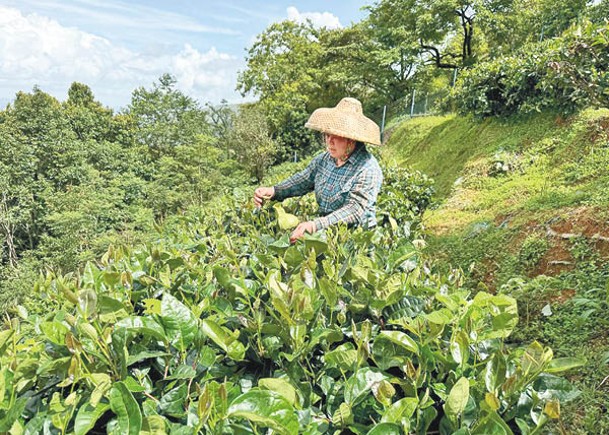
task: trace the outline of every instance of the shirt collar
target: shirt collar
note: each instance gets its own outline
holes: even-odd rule
[[[359,156],[363,153],[365,149],[365,145],[361,144],[361,145],[356,146],[355,150],[350,155],[345,162],[345,164],[350,163],[354,164],[355,163],[359,160]]]

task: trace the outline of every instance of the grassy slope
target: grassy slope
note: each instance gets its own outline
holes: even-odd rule
[[[478,121],[453,116],[420,118],[404,121],[394,128],[383,152],[384,159],[422,171],[436,179],[439,205],[426,213],[424,220],[429,232],[429,252],[440,268],[460,267],[468,272],[469,285],[473,288],[482,285],[494,290],[510,292],[519,298],[524,316],[515,340],[537,339],[551,345],[559,356],[585,355],[590,363],[574,377],[583,393],[580,400],[566,408],[563,430],[569,433],[609,433],[606,410],[609,405],[609,381],[604,379],[609,373],[606,311],[609,298],[609,109],[586,111],[568,119],[552,114],[541,114],[524,119]],[[545,318],[540,312],[547,303],[554,314]]]

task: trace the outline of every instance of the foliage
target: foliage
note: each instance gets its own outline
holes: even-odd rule
[[[13,103],[0,113],[0,242],[0,273],[3,277],[0,290],[3,294],[2,311],[9,300],[16,304],[27,293],[17,287],[22,275],[26,284],[40,261],[47,267],[66,271],[73,270],[104,253],[110,243],[129,244],[145,239],[152,228],[154,218],[161,218],[193,204],[201,204],[214,195],[243,182],[245,176],[238,163],[226,155],[221,126],[227,111],[220,107],[207,123],[208,112],[175,88],[175,79],[166,75],[150,90],[140,88],[134,92],[133,101],[126,113],[115,114],[97,102],[88,86],[78,83],[71,84],[66,102],[61,103],[36,87],[32,93],[19,92]]]
[[[300,24],[290,21],[273,24],[257,37],[246,58],[247,67],[238,77],[238,88],[243,95],[251,93],[259,97],[260,105],[266,116],[273,135],[291,150],[307,150],[315,140],[311,133],[305,133],[304,122],[310,112],[309,99],[320,91],[321,75],[319,58],[320,50],[318,39],[318,32],[310,23]]]
[[[390,225],[369,231],[338,226],[292,245],[278,228],[273,208],[257,210],[251,205],[225,200],[202,212],[175,218],[164,227],[158,241],[143,249],[110,248],[97,264],[88,263],[82,273],[63,276],[49,273],[36,284],[36,299],[18,308],[1,333],[0,430],[51,431],[84,433],[90,430],[122,433],[157,432],[256,433],[259,426],[283,433],[353,432],[374,434],[376,423],[393,432],[488,433],[492,431],[537,430],[559,414],[558,403],[576,396],[565,381],[553,374],[575,365],[552,359],[552,351],[536,342],[522,348],[504,344],[518,321],[516,301],[506,295],[475,294],[460,286],[460,275],[441,276],[430,273],[410,239],[397,237]],[[286,205],[288,212],[298,212],[293,203]]]
[[[384,181],[383,188],[383,194],[379,196],[378,207],[382,212],[385,217],[394,219],[398,222],[416,222],[432,202],[432,197],[434,193],[433,180],[419,171],[410,171],[406,169],[398,167],[388,167],[383,170]]]
[[[607,209],[609,201],[605,191],[609,181],[609,148],[607,144],[608,109],[589,109],[568,118],[551,112],[525,116],[477,121],[470,117],[439,117],[415,118],[401,124],[393,133],[384,149],[384,156],[393,158],[402,166],[408,165],[435,176],[439,191],[438,201],[424,216],[429,267],[438,273],[448,274],[453,267],[463,271],[464,286],[485,291],[494,291],[514,297],[518,302],[519,324],[509,339],[511,344],[526,344],[535,339],[552,348],[559,358],[579,356],[587,361],[583,367],[569,373],[568,378],[582,393],[572,403],[561,407],[562,421],[545,428],[543,432],[577,434],[604,433],[609,430],[604,414],[609,405],[607,377],[609,373],[606,312],[609,275],[607,256]]]
[[[609,63],[609,26],[587,24],[581,27],[574,28],[562,37],[542,43],[528,46],[512,56],[483,64],[462,73],[453,94],[453,99],[461,113],[471,113],[479,117],[494,116],[506,116],[550,109],[570,113],[587,106],[604,106],[608,105],[609,87],[609,78],[607,74]]]
[[[192,144],[201,135],[208,135],[209,131],[205,113],[194,99],[174,88],[177,82],[174,77],[168,74],[164,74],[150,91],[142,87],[137,89],[133,93],[131,102],[126,112],[133,117],[137,126],[136,140],[140,143],[147,146],[151,151],[158,155],[173,154],[173,147]]]
[[[262,112],[255,106],[249,107],[242,107],[235,119],[228,141],[230,149],[237,159],[258,182],[262,180],[266,171],[274,160],[279,150],[278,146],[275,141],[271,138],[268,127],[267,120]]]

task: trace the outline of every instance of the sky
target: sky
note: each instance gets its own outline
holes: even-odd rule
[[[0,109],[12,101],[18,91],[31,92],[35,85],[63,102],[67,97],[67,90],[72,82],[84,83],[92,89],[96,99],[106,106],[119,110],[129,104],[132,91],[141,86],[148,88],[164,73],[172,74],[177,80],[177,87],[186,94],[202,102],[216,104],[225,98],[230,104],[253,99],[252,95],[244,98],[235,90],[238,71],[245,69],[245,57],[256,36],[272,23],[288,19],[296,21],[311,19],[314,25],[332,28],[345,27],[364,18],[366,13],[360,9],[371,2],[366,0],[266,0],[220,0],[163,0],[0,0]]]

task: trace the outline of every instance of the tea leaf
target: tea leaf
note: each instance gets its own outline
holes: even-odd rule
[[[132,394],[122,382],[116,382],[113,386],[110,392],[110,406],[112,410],[118,417],[117,423],[117,434],[123,434],[136,435],[140,432],[142,425],[142,415],[138,404]]]
[[[299,225],[300,221],[295,215],[290,214],[285,211],[281,205],[276,204],[272,207],[276,210],[279,225],[282,230],[288,230],[294,228]]]
[[[447,417],[456,424],[460,415],[463,413],[467,404],[469,397],[469,380],[462,376],[453,386],[449,394],[444,407]]]
[[[196,335],[198,325],[197,320],[192,311],[172,295],[165,293],[161,301],[161,314],[159,317],[166,333],[172,345],[182,351],[186,350],[193,341]]]
[[[264,390],[251,390],[233,400],[228,409],[228,413],[227,417],[231,420],[238,419],[245,419],[257,425],[270,428],[274,431],[283,434],[293,434],[298,432],[298,420],[293,408],[285,398],[273,392]]]
[[[407,334],[400,331],[381,331],[377,338],[377,340],[386,339],[399,346],[413,353],[418,354],[419,350],[417,343],[409,336]]]
[[[93,406],[86,402],[84,405],[80,407],[76,416],[74,424],[74,431],[75,435],[84,435],[90,431],[101,417],[110,407],[110,405],[105,403]]]
[[[402,425],[406,424],[407,426],[410,419],[413,415],[419,403],[418,398],[406,397],[394,402],[383,414],[381,422],[394,423]]]
[[[556,358],[551,361],[548,366],[545,370],[545,372],[550,373],[558,373],[584,366],[587,362],[585,358],[577,357],[565,357],[561,358]]]
[[[280,378],[263,378],[258,381],[259,387],[272,391],[283,397],[293,406],[298,406],[298,396],[296,390],[287,380]]]

